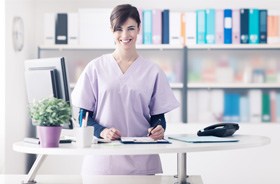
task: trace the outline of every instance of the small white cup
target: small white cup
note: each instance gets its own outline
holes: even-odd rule
[[[75,129],[76,145],[78,148],[82,148],[91,147],[91,145],[93,141],[93,135],[94,127],[92,126],[89,126],[85,127],[76,127]]]

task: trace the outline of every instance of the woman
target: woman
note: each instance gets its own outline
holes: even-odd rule
[[[154,139],[159,139],[163,138],[166,125],[164,114],[180,106],[173,94],[165,75],[156,64],[149,61],[138,55],[136,48],[136,41],[140,26],[140,21],[139,14],[136,8],[128,4],[116,6],[112,12],[110,18],[112,30],[116,47],[113,53],[105,55],[95,59],[88,64],[81,75],[72,94],[72,102],[74,106],[81,108],[80,113],[80,118],[84,117],[86,112],[90,113],[88,124],[94,126],[94,135],[97,137],[112,140],[118,139],[122,136],[137,137],[149,136]],[[123,156],[86,156],[83,163],[82,170],[82,174],[99,175],[125,175],[129,174],[140,175],[147,175],[151,174],[162,173],[162,170],[159,155],[127,155]]]

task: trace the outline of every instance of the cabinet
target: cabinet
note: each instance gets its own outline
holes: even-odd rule
[[[279,112],[280,104],[280,62],[279,58],[280,54],[280,45],[259,45],[202,45],[192,46],[187,49],[187,82],[186,86],[187,90],[187,122],[223,121],[244,122],[280,122]]]

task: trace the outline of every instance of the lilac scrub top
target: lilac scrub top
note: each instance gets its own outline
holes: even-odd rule
[[[83,108],[94,112],[94,117],[95,121],[108,128],[113,127],[117,129],[121,132],[121,136],[147,136],[147,131],[150,126],[149,121],[151,115],[166,113],[178,107],[179,103],[176,99],[170,87],[166,77],[162,70],[155,64],[139,56],[124,74],[122,72],[112,54],[107,54],[95,59],[88,64],[80,76],[72,93],[72,104],[77,107]],[[142,175],[162,173],[162,169],[159,155],[155,154],[151,155],[132,155],[102,156],[94,155],[85,156],[82,167],[82,174],[99,175],[128,175],[126,174]]]

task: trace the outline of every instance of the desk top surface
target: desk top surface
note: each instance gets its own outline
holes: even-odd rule
[[[41,148],[40,145],[25,142],[21,141],[13,144],[13,149],[18,152],[34,154],[55,155],[86,155],[90,154],[103,155],[131,155],[148,154],[171,153],[182,153],[195,152],[212,151],[225,150],[242,149],[246,148],[262,146],[270,143],[270,139],[264,136],[250,135],[239,135],[235,134],[232,138],[240,140],[238,142],[216,143],[188,143],[169,139],[172,144],[122,144],[121,142],[117,141],[109,143],[95,144],[88,148],[76,148],[75,143],[67,144],[60,144],[58,148]]]

